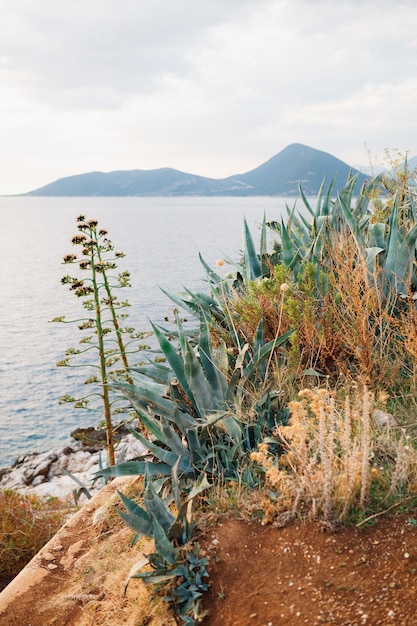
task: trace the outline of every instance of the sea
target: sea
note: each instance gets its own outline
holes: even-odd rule
[[[63,256],[75,251],[71,241],[78,232],[76,218],[81,214],[98,220],[100,227],[106,230],[116,249],[126,254],[117,269],[130,271],[132,286],[120,294],[130,302],[128,323],[138,331],[151,331],[150,321],[162,325],[165,318],[171,316],[174,305],[162,290],[184,291],[188,289],[208,292],[204,270],[199,255],[214,269],[219,258],[239,261],[243,246],[243,225],[246,218],[255,243],[259,245],[261,224],[264,216],[269,220],[277,220],[298,200],[270,197],[231,198],[219,197],[193,197],[111,198],[107,197],[69,198],[16,196],[0,198],[0,467],[11,466],[18,457],[27,453],[47,451],[71,441],[70,432],[79,427],[96,426],[102,418],[94,412],[75,408],[70,404],[60,404],[59,400],[65,393],[78,398],[85,393],[84,381],[90,373],[84,368],[64,368],[55,366],[69,347],[77,347],[81,336],[76,324],[50,323],[53,318],[64,315],[69,319],[76,319],[84,314],[81,302],[60,281],[73,268],[62,264]],[[222,268],[226,273],[229,269],[227,263]]]

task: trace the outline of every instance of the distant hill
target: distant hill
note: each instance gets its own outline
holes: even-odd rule
[[[182,172],[171,168],[166,168],[151,170],[139,170],[117,171],[107,173],[93,172],[62,178],[42,187],[21,195],[38,196],[287,196],[297,196],[300,183],[306,195],[316,195],[324,178],[329,183],[335,177],[335,192],[342,188],[350,174],[358,174],[358,187],[368,178],[337,158],[327,153],[299,144],[292,144],[263,164],[247,173],[239,174],[222,179],[213,179]]]

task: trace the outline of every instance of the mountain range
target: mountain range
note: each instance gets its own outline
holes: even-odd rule
[[[147,170],[127,170],[108,172],[91,172],[62,178],[22,195],[37,196],[166,196],[280,196],[293,197],[298,195],[300,185],[306,195],[316,195],[324,179],[329,184],[335,178],[334,194],[341,189],[351,174],[357,175],[357,184],[358,188],[368,177],[331,154],[300,144],[296,143],[290,145],[261,165],[250,171],[221,179],[214,179],[183,172],[170,168]]]

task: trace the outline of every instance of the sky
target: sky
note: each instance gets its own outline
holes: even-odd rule
[[[332,154],[352,166],[383,164],[386,151],[417,155],[417,2],[411,0],[0,0],[0,195],[24,193],[62,177],[87,172],[169,167],[217,179],[252,170],[292,143],[301,143]]]

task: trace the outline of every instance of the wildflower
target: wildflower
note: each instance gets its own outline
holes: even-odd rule
[[[224,260],[222,259],[218,259],[216,262],[216,266],[218,267],[222,267],[224,264]]]
[[[280,287],[280,291],[284,293],[285,292],[289,289],[289,285],[286,283],[282,283]]]

